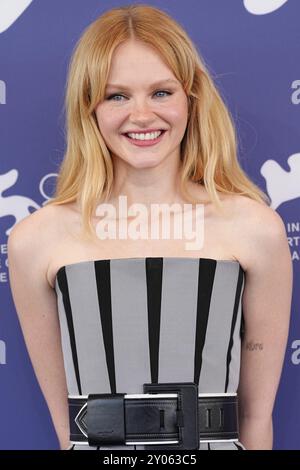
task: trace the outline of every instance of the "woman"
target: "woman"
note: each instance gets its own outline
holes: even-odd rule
[[[272,412],[281,372],[288,333],[292,284],[292,265],[283,222],[277,213],[269,207],[266,195],[248,178],[239,165],[236,154],[236,138],[232,120],[203,62],[186,32],[162,10],[145,5],[132,5],[107,11],[86,29],[76,46],[69,70],[66,98],[67,124],[67,149],[59,173],[55,197],[45,206],[21,221],[13,230],[8,241],[9,275],[14,300],[30,356],[54,423],[61,449],[152,449],[177,448],[179,427],[184,447],[205,449],[272,449]],[[169,416],[167,402],[161,402],[160,415],[152,397],[150,422],[136,414],[126,417],[126,429],[133,432],[124,436],[124,406],[131,400],[123,394],[155,393],[155,389],[145,388],[147,384],[160,384],[160,394],[177,390],[182,399],[183,414],[190,413],[184,428],[173,402]],[[196,224],[196,233],[185,225],[183,237],[150,236],[146,229],[156,230],[169,207],[169,219],[178,230],[186,220]],[[96,413],[103,419],[109,409],[118,424],[113,428],[109,414],[108,427],[100,428]],[[202,406],[198,426],[196,420],[196,408],[185,409],[188,402],[197,407],[198,399]],[[151,445],[146,438],[149,427],[155,430]],[[198,237],[195,244],[188,244],[193,234]],[[125,199],[127,212],[120,210]],[[156,203],[161,211],[151,212]],[[166,383],[174,385],[163,392]],[[182,383],[189,383],[184,391]]]

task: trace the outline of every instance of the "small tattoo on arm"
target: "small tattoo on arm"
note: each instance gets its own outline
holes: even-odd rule
[[[248,341],[246,344],[246,349],[250,351],[255,351],[264,349],[263,348],[263,344],[261,343],[255,343],[252,341]]]

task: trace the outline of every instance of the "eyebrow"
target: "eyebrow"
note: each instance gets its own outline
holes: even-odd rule
[[[179,83],[179,82],[175,80],[170,78],[171,79],[164,79],[156,82],[149,86],[149,88],[150,88],[162,85],[166,83],[173,83],[178,85]],[[107,84],[107,88],[116,88],[124,90],[129,90],[129,87],[124,86],[117,84],[116,84],[110,83],[112,84]]]

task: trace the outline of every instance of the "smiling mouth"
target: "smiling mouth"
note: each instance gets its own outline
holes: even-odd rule
[[[131,136],[126,133],[122,135],[133,145],[140,147],[147,147],[152,146],[159,143],[163,138],[163,137],[166,132],[166,130],[160,130],[152,133],[148,133],[148,137],[146,139],[144,134],[143,137],[136,137],[140,135],[137,133],[131,133],[130,132]]]
[[[143,133],[144,132],[136,132],[124,133],[123,135],[127,137],[132,140],[145,141],[150,141],[155,140],[159,137],[164,133],[167,131],[164,129],[160,129],[156,131]]]

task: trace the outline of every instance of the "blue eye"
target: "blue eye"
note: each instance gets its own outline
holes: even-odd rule
[[[122,95],[114,94],[109,96],[108,95],[107,100],[111,100],[117,96],[121,96],[125,97]],[[113,100],[116,101],[120,101],[118,100]]]
[[[119,94],[113,94],[109,96],[108,95],[107,100],[119,101],[123,101],[121,100],[116,100],[113,98],[120,97],[126,98],[123,95]],[[154,93],[157,95],[157,93],[167,93],[165,94],[170,95],[173,94],[169,92],[164,90],[158,90],[158,91]],[[160,96],[163,97],[165,96]]]
[[[167,91],[163,90],[160,90],[158,91],[154,94],[161,93],[165,93],[169,95],[171,95],[171,93]]]

